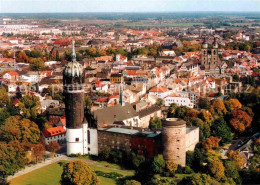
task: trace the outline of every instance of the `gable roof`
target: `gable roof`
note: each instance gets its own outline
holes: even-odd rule
[[[121,104],[116,104],[116,105],[111,107],[107,107],[103,109],[98,110],[94,112],[94,116],[97,120],[98,124],[112,124],[116,121],[121,121],[132,118],[138,116],[138,114],[134,109],[129,103],[125,103],[125,106],[121,106]]]
[[[65,134],[66,132],[66,130],[61,126],[57,126],[59,127],[54,127],[43,130],[42,132],[45,138],[52,137],[58,135]]]

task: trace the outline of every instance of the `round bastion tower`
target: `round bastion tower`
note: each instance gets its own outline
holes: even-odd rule
[[[84,111],[84,82],[85,78],[84,69],[80,63],[76,61],[76,55],[74,45],[74,40],[72,43],[72,61],[68,63],[65,67],[63,74],[63,92],[65,99],[65,103],[66,125],[67,129],[66,131],[67,151],[67,155],[74,154],[79,154],[77,153],[83,154],[83,133]]]
[[[164,159],[167,160],[175,162],[176,164],[180,164],[181,166],[185,166],[186,160],[186,139],[185,141],[186,133],[186,123],[185,121],[178,118],[167,118],[165,122],[163,124],[162,132],[163,152]]]

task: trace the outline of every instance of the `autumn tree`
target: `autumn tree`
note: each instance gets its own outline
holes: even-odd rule
[[[61,182],[60,180],[61,185],[77,185],[81,184],[90,185],[99,185],[100,183],[100,181],[98,177],[97,176],[88,165],[87,162],[79,161],[71,161],[63,166],[63,172],[61,176]]]
[[[0,108],[0,127],[2,123],[9,117],[10,117],[10,114],[7,108],[5,106],[4,108]]]
[[[220,99],[215,99],[210,107],[210,111],[214,116],[223,117],[227,112],[224,102]]]
[[[204,109],[209,109],[210,107],[210,100],[207,98],[200,98],[199,101],[199,105],[198,103],[199,108]]]
[[[30,65],[29,65],[31,70],[34,71],[41,71],[45,69],[45,65],[43,60],[40,58],[32,58],[30,61]]]
[[[225,175],[225,168],[223,164],[219,159],[218,161],[214,161],[209,164],[209,169],[211,173],[218,181],[223,180],[226,178]]]
[[[217,137],[221,139],[220,144],[222,145],[228,143],[230,143],[232,140],[232,134],[230,129],[224,119],[222,117],[217,119],[212,123],[211,130],[211,135]]]
[[[234,110],[236,111],[232,111],[232,120],[231,118],[230,123],[235,130],[239,132],[244,132],[246,129],[247,128],[251,126],[252,118],[245,112],[241,110]]]
[[[199,114],[198,116],[201,120],[205,122],[206,122],[210,127],[214,119],[212,115],[209,111],[205,110],[202,110]]]
[[[236,166],[240,168],[244,168],[243,167],[246,161],[245,160],[240,154],[240,152],[238,151],[231,150],[228,154],[228,158],[232,161],[233,161]]]
[[[20,116],[11,116],[1,125],[0,130],[0,140],[8,142],[16,140],[22,143],[24,142],[26,143],[37,144],[39,140],[40,135],[40,131],[37,125],[33,122],[28,119],[24,119]]]
[[[202,145],[204,149],[209,150],[213,149],[214,148],[219,146],[219,140],[220,142],[219,138],[211,136],[210,137],[203,141]]]
[[[12,175],[25,166],[25,154],[23,149],[20,145],[18,141],[12,141],[8,143],[8,144],[4,142],[0,142],[0,159],[1,157],[0,164],[0,177],[5,178],[10,175]]]
[[[171,174],[169,175],[173,177],[174,176],[176,171],[178,167],[179,166],[175,163],[173,162],[175,161],[171,161],[167,160],[165,163],[165,168],[166,172],[169,172]]]
[[[36,144],[32,146],[32,155],[35,159],[36,162],[39,162],[37,161],[42,159],[45,152],[45,148],[44,147],[42,144]]]
[[[196,185],[209,185],[214,184],[218,185],[218,183],[213,181],[213,179],[209,176],[211,175],[197,173],[195,174],[191,175],[193,176],[188,176],[182,179],[179,184]]]
[[[192,120],[190,119],[197,118],[199,114],[199,112],[193,109],[189,109],[191,110],[188,110],[184,119],[185,121],[189,122]]]
[[[22,63],[28,63],[29,62],[29,58],[24,51],[20,51],[16,59],[17,62]]]
[[[2,85],[0,88],[0,107],[7,106],[7,105],[10,101],[9,96],[6,90]]]
[[[55,152],[61,148],[60,144],[55,141],[51,141],[47,146],[47,150],[51,152],[52,153],[52,157],[54,157]]]
[[[230,104],[231,111],[241,109],[242,108],[242,104],[238,101],[240,100],[235,99],[231,99],[226,102],[229,104]]]
[[[40,108],[40,101],[39,97],[38,97],[34,95],[24,95],[20,100],[18,104],[19,108],[20,108],[21,114],[23,117],[28,118],[36,119],[38,113]]]
[[[141,183],[135,180],[126,180],[125,184],[123,185],[141,185]]]

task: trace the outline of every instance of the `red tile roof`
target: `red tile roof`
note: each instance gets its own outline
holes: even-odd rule
[[[166,92],[169,90],[167,88],[163,87],[157,87],[152,89],[151,88],[150,92]]]
[[[66,132],[66,130],[61,126],[57,127],[54,127],[46,129],[42,131],[44,136],[46,137],[44,138],[52,137],[58,135],[65,134]]]

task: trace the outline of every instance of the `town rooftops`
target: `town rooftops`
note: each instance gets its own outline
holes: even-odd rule
[[[157,87],[152,89],[151,88],[150,92],[166,92],[169,90],[167,88],[163,87]]]
[[[66,132],[66,130],[61,126],[57,127],[54,127],[43,130],[42,132],[45,138],[52,137],[58,135],[65,134]]]

